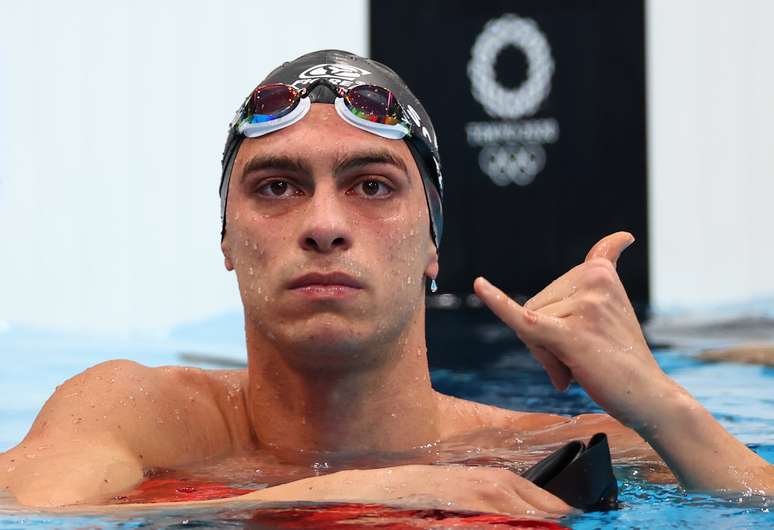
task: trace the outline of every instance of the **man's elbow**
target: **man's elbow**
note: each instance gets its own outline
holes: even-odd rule
[[[102,504],[108,502],[113,497],[132,488],[144,479],[142,467],[132,459],[110,454],[96,450],[89,457],[65,456],[53,456],[37,462],[24,463],[7,484],[7,491],[13,495],[20,504],[33,507],[50,508],[79,504]]]

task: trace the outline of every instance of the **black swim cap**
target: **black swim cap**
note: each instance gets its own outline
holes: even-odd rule
[[[443,190],[440,161],[436,134],[429,116],[419,101],[395,72],[379,62],[340,50],[321,50],[304,55],[273,70],[258,86],[273,83],[284,83],[301,88],[317,79],[324,78],[332,84],[345,88],[362,84],[376,85],[388,89],[395,95],[411,126],[411,133],[405,140],[421,174],[431,220],[431,232],[435,245],[439,248],[443,227],[442,206],[441,202]],[[219,190],[221,200],[222,238],[225,233],[227,200],[231,170],[243,137],[236,129],[242,106],[231,124],[222,159],[222,176]],[[337,95],[324,85],[320,85],[309,94],[312,103],[333,103]]]

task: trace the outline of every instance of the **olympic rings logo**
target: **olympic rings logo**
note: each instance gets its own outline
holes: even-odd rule
[[[497,186],[504,186],[514,183],[523,187],[530,184],[545,165],[546,155],[544,150],[540,144],[516,145],[511,144],[507,145],[490,144],[484,147],[479,155],[479,164],[481,168]]]

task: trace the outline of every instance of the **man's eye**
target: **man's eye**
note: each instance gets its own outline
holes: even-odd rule
[[[387,197],[392,193],[393,189],[380,180],[371,179],[359,182],[353,189],[354,192],[369,197]]]
[[[287,181],[283,180],[273,180],[275,181],[268,182],[262,185],[258,188],[258,192],[261,196],[273,198],[286,198],[301,194],[299,189]]]

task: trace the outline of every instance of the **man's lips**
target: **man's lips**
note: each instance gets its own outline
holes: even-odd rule
[[[312,288],[333,289],[338,288],[363,289],[363,284],[348,274],[341,272],[332,272],[330,273],[307,273],[292,280],[287,287],[290,289],[305,289]]]

